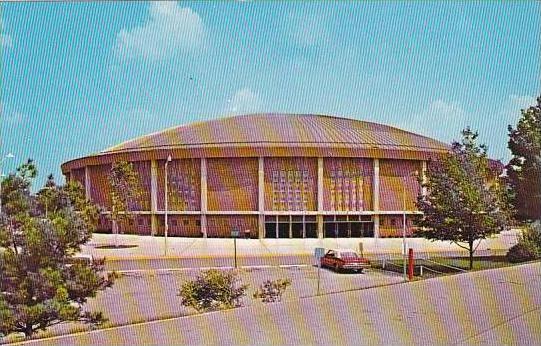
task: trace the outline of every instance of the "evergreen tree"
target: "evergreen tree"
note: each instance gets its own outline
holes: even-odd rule
[[[29,336],[52,325],[68,321],[80,321],[94,323],[100,323],[105,320],[101,313],[83,312],[82,307],[89,297],[94,297],[97,292],[111,286],[116,275],[102,275],[104,259],[90,262],[74,261],[73,257],[89,239],[97,224],[97,208],[85,199],[82,187],[74,182],[60,187],[55,184],[52,175],[48,180],[45,188],[37,194],[32,194],[30,190],[32,181],[37,174],[36,165],[30,160],[1,182],[2,186],[2,213],[0,217],[0,335],[6,335],[13,332],[21,332]]]

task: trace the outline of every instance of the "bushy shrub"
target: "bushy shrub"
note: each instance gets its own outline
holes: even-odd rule
[[[291,285],[291,280],[287,279],[280,279],[272,281],[273,280],[267,280],[262,284],[260,286],[252,296],[256,299],[261,299],[265,303],[269,303],[279,301],[281,301],[282,296],[286,288]]]
[[[536,259],[538,257],[538,253],[537,248],[530,243],[524,242],[520,242],[515,245],[511,247],[506,255],[508,261],[512,263],[516,263],[528,261]]]
[[[214,269],[210,269],[201,272],[195,280],[185,282],[180,289],[178,294],[182,300],[182,305],[194,308],[199,312],[211,311],[238,307],[242,305],[241,299],[245,294],[248,285],[243,285],[235,272],[231,271],[221,271]]]
[[[524,230],[519,238],[519,243],[526,243],[533,247],[537,248],[538,255],[541,254],[541,227],[538,222],[537,224],[528,225]]]

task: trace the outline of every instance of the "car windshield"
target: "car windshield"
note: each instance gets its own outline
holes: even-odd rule
[[[358,258],[358,255],[354,252],[342,252],[341,255],[341,257],[346,258]]]

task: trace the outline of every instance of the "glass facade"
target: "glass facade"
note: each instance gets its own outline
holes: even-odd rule
[[[374,237],[374,224],[370,215],[331,215],[323,217],[324,225],[324,238],[351,238]]]
[[[317,226],[316,217],[311,215],[267,215],[265,218],[265,238],[317,238]]]

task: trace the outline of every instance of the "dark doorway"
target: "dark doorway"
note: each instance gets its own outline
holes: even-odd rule
[[[305,226],[305,237],[308,238],[317,238],[317,223],[306,223]]]
[[[292,223],[292,238],[303,238],[303,226],[302,222],[300,223]]]
[[[347,222],[339,222],[338,224],[337,222],[338,235],[336,235],[340,238],[345,238],[349,237],[348,231],[349,225]]]
[[[336,223],[332,222],[326,222],[328,223],[324,223],[324,234],[326,238],[333,238],[337,237],[337,234]]]
[[[363,235],[363,228],[362,230],[363,224],[360,222],[351,222],[351,237],[354,238],[362,237]]]
[[[278,237],[281,238],[289,238],[289,223],[279,223],[278,226]]]
[[[276,224],[275,222],[269,223],[271,222],[267,222],[266,224],[265,222],[265,237],[268,238],[276,238]]]

